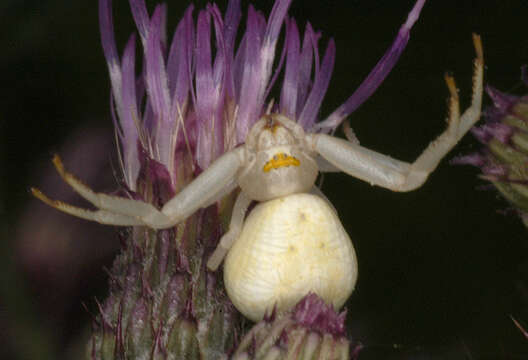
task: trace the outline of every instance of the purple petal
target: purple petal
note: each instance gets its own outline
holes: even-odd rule
[[[115,40],[113,23],[112,14],[112,0],[99,0],[99,18],[101,38],[102,45],[105,57],[108,64],[112,64],[114,66],[119,66],[119,59]]]
[[[334,129],[350,114],[372,95],[390,72],[398,60],[406,46],[410,36],[410,31],[412,27],[417,20],[426,0],[418,0],[409,14],[406,22],[400,29],[396,38],[391,46],[354,93],[324,121],[315,125],[314,130],[327,133]]]
[[[285,115],[293,119],[296,117],[296,110],[298,89],[299,77],[300,40],[297,26],[294,20],[290,20],[287,28],[286,37],[287,59],[284,77],[284,81],[282,87],[280,102],[280,112]]]
[[[144,0],[130,0],[129,2],[133,17],[137,27],[142,40],[144,47],[148,37],[149,25],[149,16],[147,10],[146,5]]]
[[[226,49],[224,33],[224,25],[221,14],[220,10],[216,4],[209,4],[207,7],[208,12],[211,14],[215,31],[216,47],[217,52],[214,59],[213,72],[213,80],[216,85],[223,85],[224,79],[225,70],[227,66],[226,53]]]
[[[226,93],[227,75],[230,71],[232,59],[232,54],[228,55],[226,47],[224,30],[225,28],[222,18],[221,13],[216,4],[208,6],[208,7],[213,19],[214,29],[215,27],[216,49],[217,49],[213,67],[213,81],[216,89],[215,94],[216,94],[215,105],[213,115],[213,121],[215,121],[214,130],[215,135],[214,139],[219,139],[215,141],[216,150],[215,148],[214,159],[224,152],[224,127],[225,125],[223,120],[224,112],[224,108]]]
[[[146,45],[146,82],[150,103],[155,117],[153,127],[157,130],[156,135],[157,142],[160,153],[160,160],[163,164],[167,164],[169,157],[169,151],[172,125],[169,121],[170,107],[170,100],[167,77],[165,68],[164,59],[161,47],[162,19],[163,7],[157,6],[152,17]]]
[[[124,111],[120,120],[121,127],[123,132],[123,150],[124,162],[127,173],[128,179],[134,182],[139,171],[139,163],[137,151],[139,116],[137,109],[136,85],[135,70],[135,42],[136,38],[134,33],[130,38],[125,48],[122,59],[122,102]]]
[[[154,129],[157,123],[152,107],[151,101],[149,98],[149,94],[147,90],[146,75],[146,60],[143,61],[142,71],[141,75],[137,79],[136,84],[136,88],[138,95],[138,104],[142,104],[145,98],[144,104],[145,102],[144,108],[139,110],[142,114],[142,127],[145,133],[149,135],[154,133]]]
[[[232,73],[235,49],[235,43],[237,32],[241,17],[240,0],[229,0],[228,6],[225,17],[224,33],[224,37],[226,56],[226,82],[225,80],[227,94],[232,98],[235,98],[235,80]]]
[[[260,52],[263,26],[262,19],[259,19],[259,15],[250,5],[248,13],[245,38],[243,43],[244,47],[241,58],[236,59],[235,64],[239,66],[234,70],[241,73],[239,97],[237,102],[239,109],[236,126],[237,128],[237,138],[238,142],[244,141],[245,137],[258,114],[261,110],[261,106],[259,106],[259,95],[262,90],[262,83],[267,82],[259,68],[260,58]]]
[[[298,91],[296,109],[295,118],[299,117],[312,86],[311,78],[312,66],[315,51],[317,62],[318,62],[319,57],[317,45],[320,35],[315,33],[310,23],[307,23],[305,31],[305,35],[303,41],[302,49],[299,66],[299,72]],[[316,67],[320,67],[318,63]]]
[[[192,41],[193,23],[192,15],[193,7],[191,4],[187,9],[183,19],[179,23],[172,41],[167,64],[167,73],[169,84],[169,91],[172,97],[170,116],[171,119],[176,119],[183,115],[189,93],[189,89],[191,86],[191,71],[192,53],[194,45]]]
[[[231,75],[233,79],[234,85],[234,99],[238,102],[241,96],[241,90],[243,82],[243,73],[242,69],[246,57],[246,53],[247,33],[244,34],[241,40],[237,51],[234,58]]]
[[[277,0],[275,3],[270,14],[265,33],[261,51],[261,64],[260,69],[262,72],[262,79],[269,79],[272,73],[272,69],[275,57],[276,46],[282,25],[285,21],[288,9],[292,0]],[[259,95],[263,97],[260,101],[264,102],[283,65],[286,47],[285,47],[280,59],[279,64],[271,80],[265,88],[264,93]]]
[[[242,16],[240,4],[240,0],[229,0],[228,6],[225,17],[225,38],[226,48],[233,52],[234,52],[234,49],[237,32],[241,17]]]
[[[244,56],[243,63],[239,63],[242,67],[235,70],[243,72],[242,80],[238,99],[239,110],[237,122],[237,138],[239,142],[243,141],[251,126],[260,116],[265,99],[265,95],[271,74],[277,40],[291,0],[278,0],[275,3],[267,24],[262,14],[257,12],[250,5],[249,10],[246,31]]]
[[[335,44],[332,38],[330,39],[319,73],[316,78],[309,96],[298,120],[298,122],[302,125],[304,129],[310,129],[314,124],[321,104],[328,87],[333,69],[335,57]]]
[[[207,11],[201,11],[198,16],[197,28],[196,51],[196,101],[195,106],[197,117],[197,125],[200,130],[198,137],[198,148],[196,151],[196,159],[199,166],[204,170],[211,161],[214,142],[210,139],[214,138],[211,133],[214,127],[219,125],[219,119],[215,119],[214,112],[219,96],[220,89],[214,85],[211,48],[211,34],[210,30],[211,24],[210,13]]]
[[[162,53],[166,55],[167,49],[167,35],[166,31],[167,25],[167,5],[166,3],[162,3],[157,6],[159,8],[160,14],[160,41],[162,49]]]
[[[274,5],[271,12],[268,23],[265,36],[266,40],[271,44],[276,42],[278,38],[280,31],[289,7],[292,0],[277,0]]]
[[[122,102],[121,85],[122,87],[121,81],[122,73],[121,75],[120,63],[115,40],[112,16],[112,0],[99,0],[99,16],[101,39],[104,55],[107,62],[116,107],[119,117],[121,117],[123,107]]]
[[[319,41],[321,37],[321,36],[320,32],[317,32],[311,39],[314,57],[314,62],[315,66],[314,73],[314,78],[317,78],[320,70],[320,66],[319,45]]]
[[[213,106],[212,101],[214,100],[212,96],[214,92],[214,87],[211,60],[211,46],[210,41],[211,37],[210,28],[210,14],[205,11],[201,11],[198,16],[197,27],[196,50],[196,73],[195,78],[197,103],[195,104],[197,113],[200,121],[205,121],[208,114],[210,114]]]
[[[263,99],[267,99],[271,90],[277,79],[279,75],[282,70],[286,56],[287,48],[287,43],[285,42],[281,52],[281,55],[278,63],[268,84],[264,94]]]

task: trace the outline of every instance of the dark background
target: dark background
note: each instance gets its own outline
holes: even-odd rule
[[[70,201],[71,191],[51,171],[49,161],[52,153],[59,152],[71,169],[99,191],[115,191],[113,131],[109,113],[109,80],[99,41],[97,1],[69,1],[3,0],[0,5],[0,76],[2,83],[0,98],[0,187],[0,340],[0,358],[33,359],[78,358],[89,332],[90,313],[95,311],[95,298],[104,299],[106,282],[105,266],[109,266],[118,246],[114,229],[65,216],[36,202],[28,193],[29,186],[41,186],[50,194]],[[361,359],[411,358],[416,359],[528,359],[528,342],[512,322],[510,315],[528,327],[528,296],[523,295],[528,274],[528,242],[526,229],[494,190],[482,190],[477,169],[450,165],[444,160],[425,186],[415,192],[400,194],[374,187],[342,174],[327,175],[323,189],[337,209],[354,243],[359,258],[360,274],[357,288],[347,305],[350,334],[367,346]],[[447,91],[442,77],[446,70],[452,71],[458,83],[463,108],[470,103],[473,52],[471,32],[482,35],[486,65],[486,82],[516,95],[527,91],[520,81],[520,65],[528,63],[528,38],[526,34],[527,0],[489,1],[428,0],[407,48],[395,69],[371,99],[350,117],[351,124],[363,146],[411,162],[445,126]],[[321,112],[323,117],[344,101],[354,90],[387,49],[414,2],[397,0],[294,1],[290,12],[303,29],[307,20],[323,32],[322,47],[332,35],[338,48],[334,75]],[[126,0],[114,1],[118,45],[122,48],[133,26]],[[169,29],[173,29],[188,2],[169,0]],[[480,145],[468,135],[447,158],[476,151]],[[272,0],[254,0],[256,7],[270,13]]]

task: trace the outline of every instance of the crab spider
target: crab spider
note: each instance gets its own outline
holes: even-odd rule
[[[412,163],[403,162],[363,147],[356,141],[348,141],[320,133],[306,133],[301,126],[294,121],[280,114],[265,115],[252,126],[244,144],[222,155],[192,182],[169,201],[159,210],[151,204],[136,200],[96,193],[64,169],[59,157],[55,155],[53,162],[60,176],[77,192],[96,207],[95,212],[50,199],[36,188],[31,189],[36,197],[55,208],[75,216],[104,224],[124,226],[146,226],[156,229],[169,228],[181,222],[197,210],[214,203],[238,186],[241,190],[234,207],[229,230],[223,237],[208,262],[208,266],[212,271],[217,269],[242,230],[247,209],[252,201],[264,202],[299,193],[318,192],[314,185],[318,172],[341,171],[374,185],[401,192],[414,190],[422,185],[441,160],[479,119],[483,89],[483,58],[480,37],[473,35],[476,53],[471,106],[460,116],[458,95],[454,79],[449,75],[444,76],[450,95],[448,125],[446,130],[424,150],[420,156]]]

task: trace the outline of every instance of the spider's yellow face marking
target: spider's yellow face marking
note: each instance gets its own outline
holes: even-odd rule
[[[293,166],[300,166],[300,161],[296,158],[292,156],[288,155],[284,153],[276,153],[278,154],[274,155],[272,159],[267,162],[266,163],[263,168],[263,172],[268,172],[273,169],[277,169],[282,167]]]

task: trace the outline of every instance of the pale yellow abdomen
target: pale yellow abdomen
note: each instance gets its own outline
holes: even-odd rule
[[[277,303],[277,311],[286,310],[293,306],[309,292],[314,292],[336,308],[341,307],[352,292],[357,278],[357,259],[351,242],[334,211],[327,202],[318,196],[302,193],[264,202],[256,206],[246,219],[240,236],[230,250],[225,261],[224,274],[225,285],[230,298],[239,311],[252,320],[257,321]]]

